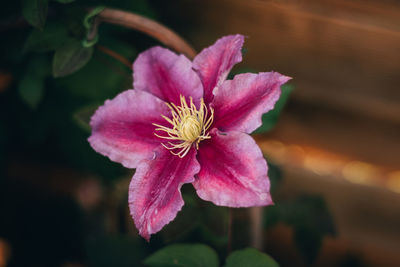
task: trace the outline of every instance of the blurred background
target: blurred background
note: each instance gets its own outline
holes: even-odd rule
[[[0,189],[0,266],[141,266],[143,259],[164,245],[179,242],[205,243],[217,251],[221,261],[226,257],[228,210],[198,199],[191,185],[183,186],[185,207],[174,221],[147,243],[138,236],[127,207],[127,189],[133,171],[127,170],[94,152],[86,140],[90,133],[87,122],[96,107],[132,86],[131,69],[109,55],[111,51],[133,62],[139,52],[159,43],[145,34],[106,23],[100,24],[97,43],[83,51],[78,61],[66,64],[61,70],[54,59],[68,53],[66,44],[76,45],[87,38],[88,31],[83,22],[88,8],[104,4],[151,18],[171,28],[191,44],[198,53],[223,35],[240,33],[246,36],[243,62],[236,66],[232,74],[242,72],[276,71],[292,77],[279,106],[280,116],[266,119],[268,132],[253,134],[270,164],[270,175],[275,206],[262,209],[234,209],[233,248],[256,247],[272,256],[282,266],[400,266],[400,92],[398,82],[400,75],[400,2],[392,0],[274,0],[206,0],[200,1],[188,0],[166,1],[157,0],[75,1],[49,1],[45,19],[30,12],[38,1],[17,1],[3,4],[0,13]]]

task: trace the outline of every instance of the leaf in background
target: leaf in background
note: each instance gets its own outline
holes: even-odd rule
[[[54,1],[65,4],[71,3],[75,1],[76,0],[52,0]]]
[[[140,263],[143,258],[143,255],[148,255],[148,246],[145,245],[142,240],[133,238],[128,236],[124,236],[98,236],[88,239],[85,243],[86,252],[88,260],[88,266],[105,267],[126,267],[141,266]]]
[[[268,178],[269,176],[271,187],[270,185],[270,190],[273,197],[274,199],[275,193],[276,193],[278,188],[282,181],[282,171],[278,166],[274,164],[269,160],[267,158],[268,168]]]
[[[32,108],[36,108],[40,101],[43,95],[44,89],[44,77],[42,77],[31,72],[26,73],[19,82],[18,87],[18,91],[23,100]]]
[[[25,19],[32,25],[37,28],[42,29],[44,27],[46,20],[48,8],[48,0],[23,0],[22,5],[22,12]]]
[[[72,74],[72,75],[54,80],[58,85],[68,91],[73,95],[90,99],[90,102],[104,102],[105,99],[109,99],[114,97],[119,93],[125,90],[132,88],[132,75],[124,69],[119,69],[118,62],[113,61],[106,55],[99,53],[94,53],[93,58],[79,71]]]
[[[24,46],[24,51],[44,52],[54,50],[58,48],[67,43],[69,36],[66,28],[62,25],[54,23],[48,23],[43,31],[36,29],[33,30],[27,39]]]
[[[185,204],[182,210],[178,214],[173,223],[167,225],[160,233],[163,241],[167,243],[176,242],[182,243],[191,242],[195,240],[200,243],[207,244],[212,247],[218,252],[225,252],[228,239],[226,234],[228,222],[228,208],[224,207],[219,207],[208,202],[202,200],[197,197],[194,188],[188,185],[182,187],[182,194]]]
[[[81,68],[88,63],[92,56],[93,52],[93,47],[87,48],[82,47],[81,42],[75,40],[70,42],[56,50],[53,60],[53,77],[61,77],[66,76],[75,72]]]
[[[88,14],[84,17],[83,22],[84,27],[88,30],[90,30],[93,26],[93,21],[95,17],[105,9],[105,6],[98,6],[96,7],[91,9]]]
[[[269,131],[275,126],[278,121],[279,116],[285,105],[290,95],[294,88],[294,86],[290,84],[286,84],[281,87],[282,92],[280,97],[279,99],[276,103],[273,110],[271,110],[267,113],[262,116],[262,125],[257,129],[252,133],[263,133]]]
[[[217,267],[219,264],[218,257],[215,251],[209,247],[201,244],[175,244],[163,248],[148,257],[144,260],[144,264],[153,267],[171,267],[175,266],[184,267]]]
[[[293,200],[279,201],[276,205],[268,207],[265,210],[264,223],[265,227],[270,227],[280,222],[287,224],[293,227],[294,231],[294,242],[303,256],[307,264],[310,265],[316,258],[319,252],[324,236],[335,234],[335,229],[334,222],[327,205],[325,201],[321,196],[309,195],[303,195]]]
[[[116,33],[112,32],[110,33],[106,32],[101,34],[103,38],[99,42],[99,44],[108,48],[113,51],[117,52],[119,54],[132,62],[133,62],[137,55],[137,51],[136,50],[132,45],[132,44],[126,41],[124,41],[120,39],[113,38],[112,35]]]
[[[319,252],[324,236],[328,234],[333,236],[335,233],[335,229],[332,217],[325,201],[321,196],[313,196],[308,195],[304,196],[300,196],[293,204],[287,218],[288,223],[293,226],[295,231],[294,238],[296,244],[308,264],[311,264],[316,258]]]
[[[257,250],[253,248],[248,248],[246,249],[240,250],[232,252],[228,257],[226,261],[225,267],[279,267],[276,261],[268,255]]]
[[[45,56],[39,55],[41,56],[32,57],[28,64],[26,72],[19,81],[18,87],[18,91],[22,99],[32,108],[36,108],[43,96],[45,85],[45,78],[50,74],[49,69],[49,64],[48,60]]]
[[[83,20],[83,24],[86,30],[86,38],[82,41],[82,45],[85,47],[91,47],[95,45],[98,42],[99,38],[98,30],[98,26],[100,22],[99,18],[96,16],[100,13],[105,9],[105,6],[98,6],[91,9],[90,9],[89,13],[85,16]]]
[[[91,117],[99,106],[99,104],[92,104],[83,107],[74,112],[73,117],[74,119],[80,127],[84,130],[89,133],[91,132],[90,121],[90,119]]]
[[[173,223],[168,224],[160,233],[164,241],[168,243],[172,241],[179,242],[184,242],[189,239],[190,241],[190,234],[193,232],[194,228],[198,227],[201,220],[200,216],[199,207],[196,199],[193,194],[186,193],[187,189],[187,186],[184,186],[182,190],[183,191],[182,195],[184,199],[185,204],[182,209],[178,214]]]

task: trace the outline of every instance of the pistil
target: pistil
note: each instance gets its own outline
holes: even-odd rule
[[[197,150],[199,147],[199,143],[203,140],[211,138],[208,132],[207,132],[213,122],[214,112],[212,108],[210,108],[210,114],[208,114],[208,109],[204,102],[203,97],[200,101],[200,106],[198,110],[194,104],[191,96],[190,99],[190,104],[188,105],[184,96],[180,95],[180,106],[177,106],[173,103],[167,104],[171,112],[172,118],[161,115],[167,122],[171,124],[171,128],[153,123],[153,125],[157,126],[156,131],[161,131],[167,134],[167,136],[158,135],[157,133],[154,133],[157,137],[169,140],[167,144],[163,143],[161,144],[173,154],[183,158],[194,144]],[[174,150],[179,150],[178,152],[174,152]]]

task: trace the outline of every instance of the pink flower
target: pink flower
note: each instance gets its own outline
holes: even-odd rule
[[[267,72],[256,74],[249,73],[236,75],[233,80],[226,80],[228,74],[233,66],[242,60],[241,50],[244,40],[243,35],[232,35],[221,38],[212,46],[203,50],[192,62],[183,55],[178,55],[163,47],[154,47],[141,53],[133,64],[135,90],[128,90],[109,100],[95,112],[91,120],[92,134],[88,140],[95,150],[128,168],[136,168],[136,172],[132,179],[129,190],[129,205],[132,216],[141,236],[149,240],[150,235],[159,231],[174,218],[184,204],[180,191],[181,186],[186,183],[192,183],[200,198],[221,206],[236,207],[263,206],[272,204],[269,189],[270,185],[267,173],[267,164],[260,149],[249,134],[261,125],[261,116],[273,108],[280,95],[280,86],[291,79],[276,72]]]

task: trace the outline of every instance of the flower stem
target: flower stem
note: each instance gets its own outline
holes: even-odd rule
[[[255,248],[260,250],[262,249],[263,241],[262,217],[262,215],[263,210],[262,207],[253,207],[251,208],[250,209],[251,229],[251,246]]]
[[[130,61],[122,56],[116,52],[104,46],[98,44],[98,45],[95,46],[102,52],[115,59],[120,62],[124,65],[128,67],[130,69],[132,69],[132,65]]]
[[[113,24],[119,25],[139,31],[151,36],[172,49],[179,53],[185,54],[188,58],[192,59],[196,55],[196,51],[182,38],[177,34],[167,27],[152,20],[137,14],[120,10],[110,8],[106,8],[98,15],[101,21]]]
[[[233,208],[228,208],[228,230],[227,228],[228,234],[227,232],[228,237],[227,250],[227,255],[229,255],[232,249],[232,231],[233,213]]]

